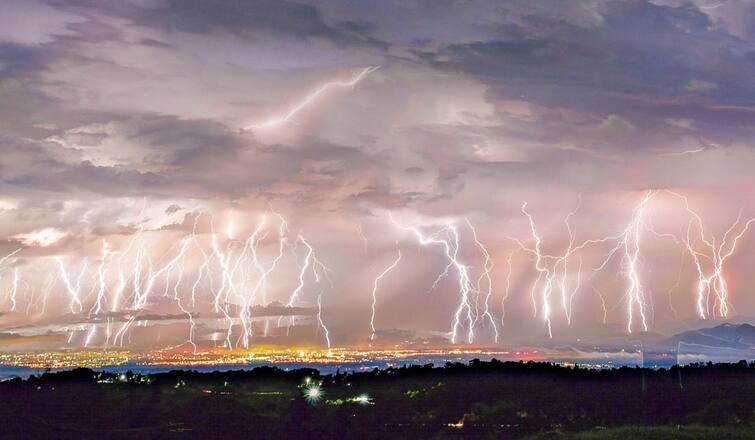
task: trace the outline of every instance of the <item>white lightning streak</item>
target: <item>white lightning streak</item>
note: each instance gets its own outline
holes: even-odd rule
[[[494,332],[494,342],[497,343],[499,338],[499,332],[493,316],[490,311],[490,299],[493,293],[492,284],[491,272],[494,266],[488,250],[478,238],[476,230],[468,219],[464,219],[469,228],[472,232],[475,243],[485,256],[483,271],[478,278],[477,283],[477,292],[481,292],[481,283],[484,278],[487,287],[484,302],[484,307],[483,316],[488,318]]]
[[[317,303],[318,307],[317,318],[319,326],[323,329],[326,342],[328,350],[328,355],[331,356],[331,341],[329,335],[329,330],[325,325],[322,318],[322,294],[320,293],[317,298]]]
[[[409,227],[401,225],[394,220],[393,216],[389,212],[389,218],[394,225],[403,230],[413,233],[416,237],[420,245],[425,246],[433,244],[438,244],[443,246],[445,255],[449,262],[445,272],[447,272],[449,266],[455,267],[458,273],[459,291],[460,296],[459,305],[453,315],[453,320],[451,334],[451,340],[452,344],[456,343],[458,336],[458,330],[463,327],[461,320],[465,313],[468,327],[467,338],[468,343],[472,343],[474,338],[474,325],[476,320],[473,314],[473,309],[470,303],[470,296],[475,290],[470,279],[469,272],[469,268],[459,260],[458,256],[459,248],[459,237],[457,229],[451,224],[447,224],[444,228],[432,235],[426,236],[418,229],[414,227]],[[444,233],[450,235],[451,240],[438,238],[439,233]]]
[[[297,240],[303,244],[307,248],[307,252],[303,264],[300,269],[299,276],[299,283],[291,295],[287,304],[287,307],[293,307],[298,297],[301,293],[305,285],[305,276],[308,269],[311,266],[314,278],[316,283],[319,283],[321,279],[321,273],[330,280],[329,275],[330,269],[323,264],[316,256],[314,249],[303,235],[299,234]]]
[[[110,254],[107,241],[103,239],[102,242],[102,251],[100,264],[98,267],[97,272],[98,286],[99,286],[93,313],[96,315],[102,311],[102,304],[105,296],[106,288],[105,281],[106,283],[106,274],[105,265]]]
[[[606,256],[604,261],[595,271],[600,271],[619,250],[623,250],[622,263],[628,283],[626,294],[628,303],[627,310],[627,331],[631,334],[634,321],[634,308],[638,311],[642,328],[646,332],[648,328],[645,308],[646,304],[643,286],[639,274],[639,263],[641,247],[641,237],[643,231],[649,229],[644,220],[647,204],[653,195],[653,191],[647,191],[641,201],[635,208],[630,222],[621,234],[617,244]]]
[[[310,262],[314,253],[314,250],[304,238],[300,235],[296,238],[303,243],[307,249],[307,253],[305,257],[304,261],[300,269],[299,276],[299,282],[297,286],[292,293],[286,306],[288,307],[292,307],[296,301],[299,295],[303,289],[305,285],[305,275],[310,264]]]
[[[264,129],[284,124],[293,118],[298,113],[313,103],[323,94],[329,90],[336,88],[349,88],[354,86],[366,76],[379,68],[379,66],[372,66],[363,69],[349,80],[346,81],[342,80],[330,81],[323,84],[310,94],[303,100],[283,115],[275,117],[260,123],[251,125],[244,127],[244,130]]]
[[[513,271],[512,261],[514,252],[510,252],[507,261],[506,284],[504,294],[501,299],[501,328],[505,325],[504,321],[506,312],[505,304],[509,296],[511,285],[511,278]]]
[[[85,340],[84,347],[88,347],[90,345],[96,334],[96,324],[94,323],[90,325],[90,330],[87,335]]]
[[[686,211],[692,216],[688,225],[685,246],[692,257],[698,274],[698,279],[696,305],[697,313],[703,319],[707,319],[709,312],[708,303],[711,291],[715,294],[718,305],[718,316],[727,317],[729,309],[728,288],[724,273],[724,264],[734,253],[738,242],[748,230],[751,224],[755,222],[755,218],[748,219],[731,241],[729,237],[740,224],[741,218],[741,211],[733,224],[727,229],[722,238],[720,244],[716,245],[716,238],[707,239],[702,219],[690,206],[687,197],[672,191],[666,190],[670,194],[683,199]],[[695,242],[691,235],[693,222],[697,224],[699,239],[706,249],[705,254],[695,249]],[[709,272],[705,270],[702,259],[708,260],[713,267]]]
[[[545,323],[550,337],[552,337],[551,311],[550,298],[557,284],[561,294],[561,303],[568,325],[571,325],[572,313],[571,305],[576,292],[581,288],[581,260],[575,283],[570,292],[567,285],[568,269],[568,260],[575,252],[585,247],[589,244],[601,242],[603,240],[588,240],[578,246],[574,246],[575,238],[575,233],[571,225],[570,220],[577,212],[581,204],[581,196],[580,201],[576,208],[566,216],[564,220],[569,236],[568,248],[560,255],[556,256],[542,253],[542,239],[538,233],[533,217],[527,210],[527,202],[523,203],[520,210],[527,218],[531,236],[534,243],[534,248],[525,246],[518,238],[508,237],[517,243],[521,249],[529,253],[535,257],[535,269],[538,275],[530,291],[531,302],[536,317],[538,310],[538,301],[536,292],[540,291],[540,313]]]
[[[11,304],[11,311],[15,311],[17,304],[16,295],[17,295],[19,279],[19,269],[17,266],[14,270],[14,275],[13,280],[11,286],[11,292],[10,296]]]
[[[402,257],[400,247],[397,251],[397,256],[390,266],[386,268],[375,278],[373,282],[371,314],[370,324],[371,332],[371,340],[374,340],[376,332],[375,323],[374,325],[375,320],[377,299],[377,293],[378,285],[379,281],[397,266],[400,261]]]
[[[603,316],[602,323],[606,325],[608,311],[606,302],[604,297],[600,290],[595,287],[593,287],[594,292],[598,295],[601,301],[601,304],[603,312]]]
[[[82,311],[83,307],[80,297],[81,283],[82,279],[87,268],[87,261],[85,259],[81,269],[74,285],[71,280],[62,260],[60,257],[55,257],[59,267],[61,276],[67,291],[71,297],[70,305],[69,306],[72,313],[78,313]],[[74,310],[74,306],[77,306],[78,310]]]
[[[20,248],[1,258],[0,259],[0,268],[4,262],[15,255],[23,249],[21,248]]]

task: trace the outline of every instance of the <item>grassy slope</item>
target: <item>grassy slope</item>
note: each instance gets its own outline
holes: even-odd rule
[[[547,433],[529,437],[528,440],[542,440],[546,439],[565,440],[661,440],[669,439],[690,440],[746,440],[755,439],[755,431],[746,427],[741,428],[693,426],[671,427],[667,426],[653,427],[644,427],[630,426],[607,429],[597,429],[574,433]]]

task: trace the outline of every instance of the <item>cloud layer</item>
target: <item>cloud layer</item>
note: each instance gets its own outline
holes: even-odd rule
[[[0,27],[0,255],[20,250],[1,267],[2,310],[10,311],[15,269],[24,281],[15,285],[17,309],[0,317],[3,327],[51,323],[68,311],[68,294],[59,280],[52,288],[50,308],[40,314],[40,297],[59,256],[74,272],[86,261],[96,268],[104,248],[124,250],[141,230],[156,265],[173,254],[192,230],[209,245],[210,223],[221,232],[231,223],[239,240],[252,234],[262,213],[280,212],[288,219],[291,243],[301,231],[333,273],[333,285],[310,287],[301,304],[312,308],[319,293],[335,339],[347,343],[367,339],[373,278],[392,262],[397,246],[410,256],[385,283],[379,297],[379,327],[445,335],[458,302],[458,286],[452,273],[427,293],[447,263],[441,247],[417,248],[415,239],[390,223],[389,212],[407,224],[437,228],[469,218],[492,257],[493,311],[499,323],[507,281],[510,286],[502,328],[505,337],[539,338],[545,335],[544,322],[532,319],[530,288],[539,275],[529,254],[520,252],[512,237],[531,241],[529,223],[519,208],[526,201],[541,233],[545,252],[559,253],[570,241],[563,219],[582,201],[572,220],[578,241],[614,235],[624,229],[644,191],[670,189],[688,196],[710,232],[721,237],[742,209],[743,220],[755,216],[755,154],[751,142],[755,129],[755,8],[748,1],[613,0],[471,2],[451,1],[320,2],[264,1],[5,1]],[[690,218],[681,200],[660,190],[651,203],[648,223],[658,234],[646,233],[642,273],[654,326],[694,316],[697,273],[685,247],[666,236],[685,237]],[[590,334],[604,315],[593,287],[606,294],[608,323],[626,326],[625,268],[617,261],[593,277],[589,270],[610,247],[585,250],[583,286],[575,296],[572,328],[561,318],[553,318],[558,331]],[[733,314],[753,315],[755,304],[747,269],[755,261],[754,238],[745,234],[726,268]],[[329,91],[286,123],[269,129],[242,129],[287,112],[325,81],[348,80],[368,66],[381,66],[353,87]],[[296,286],[302,245],[270,286],[270,298],[284,302]],[[473,272],[481,270],[482,258],[466,230],[461,249]],[[150,302],[150,313],[181,314],[174,302]],[[83,279],[88,300],[96,298],[96,271]],[[275,242],[265,243],[266,259],[275,256]],[[493,340],[490,325],[480,330],[484,342]],[[172,335],[183,341],[187,322]]]

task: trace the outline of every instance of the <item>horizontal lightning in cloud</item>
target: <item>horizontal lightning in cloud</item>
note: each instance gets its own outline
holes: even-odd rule
[[[288,122],[297,114],[315,102],[320,96],[333,89],[342,88],[350,88],[354,86],[369,74],[376,70],[381,66],[371,66],[361,70],[349,80],[337,80],[327,82],[321,85],[314,91],[305,97],[305,98],[283,115],[277,116],[262,122],[246,126],[243,130],[253,130],[270,128],[284,124]]]

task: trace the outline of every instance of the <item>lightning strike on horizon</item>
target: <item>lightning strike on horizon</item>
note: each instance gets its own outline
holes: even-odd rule
[[[318,87],[315,91],[311,93],[303,100],[283,115],[275,117],[260,123],[249,125],[242,129],[246,131],[260,129],[264,129],[284,124],[290,120],[298,113],[315,102],[320,96],[329,90],[335,88],[350,88],[354,86],[366,76],[379,68],[381,66],[371,66],[361,70],[348,81],[341,80],[331,81],[325,83]]]
[[[63,281],[65,287],[71,298],[69,306],[72,313],[81,313],[83,306],[80,298],[81,282],[87,268],[87,262],[85,258],[75,284],[71,280],[63,262],[61,257],[54,257],[59,267],[61,278]],[[78,311],[74,310],[74,305],[78,306]]]
[[[287,307],[293,307],[295,303],[302,291],[305,285],[305,277],[310,265],[311,267],[315,282],[320,283],[322,275],[328,277],[330,269],[321,262],[316,256],[314,249],[303,235],[299,234],[297,237],[297,241],[305,246],[307,250],[303,263],[300,267],[299,278],[298,276],[299,283],[296,288],[292,293],[287,303]]]
[[[568,325],[571,325],[572,317],[572,311],[571,306],[573,298],[581,286],[581,261],[574,286],[570,289],[567,283],[568,273],[568,260],[574,253],[592,243],[600,242],[604,240],[589,240],[575,247],[575,232],[571,225],[570,220],[577,212],[581,204],[581,196],[580,202],[575,209],[568,214],[564,220],[568,233],[569,240],[567,249],[560,255],[545,254],[542,250],[542,239],[538,233],[533,216],[527,210],[527,202],[524,202],[520,210],[527,218],[531,236],[535,247],[529,247],[516,237],[508,237],[519,245],[520,249],[532,255],[535,259],[534,267],[538,275],[530,290],[530,297],[534,312],[534,316],[538,316],[538,296],[536,292],[540,291],[540,314],[546,325],[549,337],[553,337],[551,317],[551,309],[550,298],[557,285],[561,295],[561,303]]]
[[[305,241],[302,241],[307,248],[307,253],[302,264],[300,268],[298,279],[299,282],[297,286],[293,291],[286,305],[289,307],[292,307],[305,285],[305,278],[312,256],[314,252],[313,248]],[[298,241],[301,241],[301,234],[297,238]]]
[[[103,239],[99,259],[89,270],[87,256],[78,265],[61,256],[50,257],[57,270],[49,272],[45,288],[37,289],[21,277],[21,267],[15,267],[10,296],[13,310],[30,315],[35,307],[41,307],[42,315],[47,308],[48,297],[59,280],[71,313],[77,315],[88,309],[90,321],[69,327],[72,340],[89,348],[98,337],[100,321],[96,317],[106,310],[123,313],[125,322],[108,318],[108,330],[102,334],[106,343],[121,344],[132,337],[130,329],[146,325],[143,315],[160,295],[173,300],[178,310],[185,314],[189,327],[187,343],[196,351],[196,306],[214,304],[226,329],[225,346],[248,348],[256,331],[252,307],[267,303],[266,293],[271,275],[290,249],[298,268],[295,277],[297,281],[285,307],[295,307],[310,290],[309,281],[319,282],[329,277],[330,269],[321,262],[309,240],[301,233],[289,244],[286,219],[276,212],[279,221],[269,225],[264,215],[246,239],[235,239],[236,235],[247,229],[234,222],[217,235],[210,220],[210,233],[201,240],[197,230],[201,213],[195,216],[193,228],[162,254],[156,255],[142,227],[120,245],[127,244],[122,252]],[[544,254],[543,241],[525,202],[520,209],[528,221],[532,245],[513,238],[522,250],[534,257],[537,276],[530,292],[536,315],[545,319],[551,337],[552,304],[554,293],[560,292],[560,304],[567,323],[571,325],[574,298],[581,286],[583,258],[579,251],[589,245],[612,242],[611,248],[595,271],[601,270],[617,255],[621,255],[621,269],[627,281],[626,292],[619,305],[627,304],[627,330],[630,334],[639,326],[646,331],[652,318],[652,304],[647,298],[640,274],[642,237],[646,231],[662,236],[654,231],[647,218],[647,209],[656,191],[647,191],[632,212],[631,220],[618,235],[577,243],[572,220],[580,206],[564,218],[567,235],[566,249],[559,255]],[[469,232],[449,222],[427,235],[421,228],[400,225],[390,216],[394,225],[413,234],[420,246],[439,246],[444,250],[445,268],[434,284],[450,274],[458,277],[458,304],[453,312],[449,338],[453,344],[463,338],[469,343],[474,342],[477,326],[492,326],[491,335],[496,343],[500,336],[489,302],[494,292],[492,284],[493,259],[469,220],[465,219]],[[729,294],[724,271],[725,263],[735,252],[737,245],[755,220],[742,221],[741,216],[727,229],[721,241],[709,237],[700,217],[690,208],[685,196],[668,192],[683,199],[690,217],[685,246],[695,263],[700,278],[696,299],[696,311],[703,318],[710,316],[709,297],[716,300],[712,316],[729,314]],[[401,250],[397,248],[396,259],[372,280],[371,341],[376,337],[377,290],[381,282],[401,262]],[[478,267],[465,260],[462,242],[474,239],[481,263]],[[511,289],[512,253],[508,257],[505,291],[501,301],[501,327],[505,314],[505,303]],[[322,289],[317,297],[317,326],[323,329],[329,349],[332,341],[322,319]],[[18,249],[0,259],[0,269],[6,269],[5,263],[22,251]],[[607,321],[606,297],[596,289],[603,308],[603,323]],[[681,267],[676,282],[667,295],[680,285]],[[213,288],[213,279],[222,281],[219,291]],[[304,250],[297,257],[296,246]],[[32,277],[24,270],[24,278]]]
[[[261,300],[262,304],[267,304],[267,296],[268,278],[275,269],[282,258],[284,254],[284,249],[288,241],[287,237],[288,229],[287,223],[284,217],[277,213],[273,213],[279,218],[278,241],[278,254],[270,263],[266,268],[262,268],[259,284],[261,292]]]
[[[221,269],[221,284],[219,289],[214,295],[213,305],[215,313],[222,312],[228,324],[225,343],[228,348],[231,348],[231,342],[230,338],[232,333],[233,321],[228,311],[228,299],[231,289],[235,290],[233,279],[233,274],[229,265],[231,257],[231,243],[229,242],[227,248],[227,253],[222,252],[219,248],[217,236],[214,230],[213,220],[212,217],[210,221],[211,229],[211,246],[213,254],[216,258]],[[225,293],[225,298],[223,302],[223,307],[220,306],[220,299]]]
[[[507,264],[506,281],[504,293],[501,299],[501,327],[503,328],[505,324],[504,319],[505,321],[506,309],[505,304],[510,294],[511,282],[511,278],[513,271],[513,267],[512,263],[514,252],[510,252],[507,260]]]
[[[133,278],[133,299],[132,308],[135,312],[129,317],[114,336],[114,341],[120,341],[120,345],[123,345],[123,339],[136,319],[139,310],[143,310],[145,305],[159,278],[165,273],[169,273],[184,256],[189,243],[188,239],[185,238],[181,240],[180,249],[176,256],[169,260],[159,269],[154,271],[151,257],[147,253],[147,271],[145,280],[142,284],[141,263],[143,252],[141,248],[137,255],[137,261]],[[166,283],[170,281],[166,279]]]
[[[17,289],[17,282],[18,270],[17,266],[14,270],[14,279],[11,285],[9,294],[11,302],[11,311],[15,311],[16,305],[15,301],[15,297]],[[0,271],[4,270],[3,264],[8,260],[13,257],[23,249],[19,248],[1,258],[0,259]]]
[[[118,284],[115,290],[113,298],[111,302],[111,312],[117,311],[120,304],[120,300],[126,288],[128,281],[123,270],[123,260],[125,257],[131,250],[134,244],[141,235],[143,231],[143,225],[140,225],[139,230],[134,235],[127,246],[126,249],[121,252],[118,258],[117,264],[118,280]]]
[[[33,303],[33,296],[36,288],[25,280],[21,279],[18,281],[23,283],[27,291],[27,295],[25,295],[26,303],[26,308],[25,313],[28,317],[30,315],[30,311]]]
[[[725,232],[721,240],[720,244],[716,245],[716,237],[711,235],[712,239],[707,237],[701,217],[691,208],[687,196],[668,190],[666,192],[679,198],[684,202],[685,209],[691,216],[687,229],[685,244],[687,250],[692,257],[698,274],[696,305],[697,315],[706,320],[712,314],[715,318],[716,306],[710,313],[709,299],[712,292],[718,305],[718,316],[727,318],[729,309],[729,293],[724,271],[724,264],[734,253],[738,242],[748,230],[751,224],[755,222],[755,217],[745,221],[739,232],[730,241],[729,237],[740,224],[742,213],[741,209],[736,219]],[[692,224],[696,222],[699,235],[697,240],[692,239]],[[696,250],[695,245],[698,241],[706,248],[705,253]],[[707,272],[701,259],[707,260],[712,267]]]
[[[306,284],[306,275],[311,266],[312,273],[315,283],[319,284],[324,275],[333,287],[333,283],[329,275],[330,269],[321,262],[317,257],[314,249],[303,235],[299,233],[293,249],[294,256],[296,257],[296,247],[300,242],[307,249],[304,261],[299,265],[298,282],[297,286],[292,292],[285,307],[294,307]],[[292,325],[296,325],[296,317],[291,314],[287,328],[287,335]],[[278,320],[279,327],[283,317],[281,316]]]
[[[45,286],[42,290],[42,304],[40,312],[40,315],[44,315],[45,311],[46,311],[49,294],[51,292],[56,280],[56,278],[53,273],[49,273],[47,278],[48,280]]]
[[[11,286],[10,298],[11,304],[11,311],[15,311],[17,304],[16,296],[18,291],[19,275],[19,267],[14,268],[14,273],[13,280]]]
[[[241,344],[244,348],[248,348],[249,344],[249,340],[253,333],[251,311],[250,307],[253,305],[261,282],[258,282],[254,289],[249,290],[249,293],[240,297],[240,308],[238,317],[242,327],[241,340]],[[266,223],[266,217],[262,216],[255,229],[248,238],[245,244],[245,248],[249,251],[252,266],[264,276],[264,269],[259,261],[257,250],[260,242],[264,237],[263,229]],[[246,285],[248,280],[244,271],[242,269],[242,286]]]
[[[318,308],[317,315],[317,320],[319,325],[323,330],[329,356],[332,355],[331,350],[331,342],[328,328],[326,327],[322,318],[322,293],[320,293],[317,298],[317,304]]]
[[[458,275],[459,295],[459,304],[453,315],[450,335],[452,344],[456,344],[459,329],[463,329],[462,318],[466,314],[467,330],[467,342],[471,344],[474,339],[474,328],[477,318],[474,314],[474,309],[470,303],[470,299],[475,290],[469,275],[469,268],[459,260],[458,254],[460,246],[458,231],[452,223],[448,223],[440,230],[428,236],[424,235],[418,228],[404,226],[396,222],[391,213],[389,213],[390,220],[398,228],[413,233],[421,246],[436,244],[443,247],[448,263],[442,275],[446,274],[450,267],[455,267]],[[438,238],[444,233],[447,238]]]
[[[377,296],[377,290],[379,281],[397,266],[400,261],[402,257],[400,247],[397,250],[397,256],[395,260],[387,267],[374,279],[373,284],[372,295],[371,314],[370,325],[371,331],[371,335],[370,339],[374,340],[376,332],[375,321],[376,312]]]
[[[603,315],[602,323],[606,325],[607,321],[608,310],[605,298],[601,291],[596,287],[593,286],[593,290],[598,296],[600,298]]]
[[[102,242],[102,250],[100,263],[97,268],[98,288],[95,305],[90,312],[96,315],[102,311],[103,307],[103,302],[105,299],[106,285],[105,287],[106,273],[105,265],[110,254],[107,241],[103,239]]]
[[[646,311],[647,304],[642,283],[639,275],[639,271],[642,231],[653,229],[645,223],[645,213],[647,204],[655,192],[651,190],[645,192],[644,196],[634,210],[630,221],[620,236],[615,247],[607,254],[604,261],[595,271],[601,271],[620,249],[623,254],[621,260],[625,275],[629,283],[625,294],[627,298],[627,332],[631,334],[634,321],[634,308],[638,311],[641,325],[644,331],[648,330]]]
[[[83,345],[85,348],[89,346],[92,342],[96,334],[96,331],[97,325],[94,323],[90,325],[90,329],[86,336],[85,341]]]
[[[487,287],[484,302],[484,308],[482,316],[488,318],[494,332],[494,343],[498,344],[499,332],[495,320],[490,311],[490,301],[493,291],[493,285],[491,275],[490,275],[494,265],[487,249],[484,245],[478,238],[476,230],[468,219],[464,219],[472,233],[474,241],[485,257],[483,271],[478,278],[476,289],[478,296],[481,289],[481,283],[484,278]]]
[[[197,291],[205,273],[207,273],[210,294],[214,297],[214,288],[210,271],[210,256],[202,247],[198,240],[196,232],[198,221],[202,214],[201,212],[195,216],[192,229],[191,239],[195,246],[201,253],[203,261],[198,270],[197,277],[192,285],[191,292],[191,299],[192,307],[196,307],[196,297]]]

